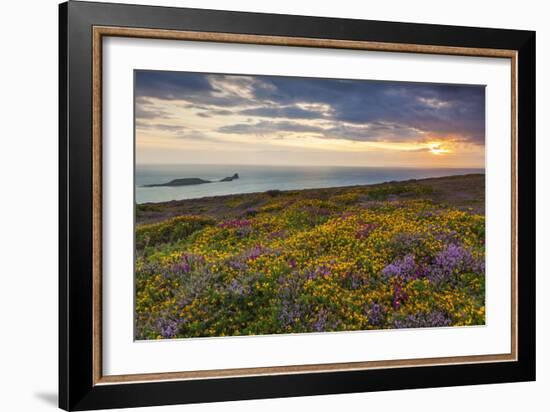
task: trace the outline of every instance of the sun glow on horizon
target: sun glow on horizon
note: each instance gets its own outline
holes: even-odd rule
[[[431,154],[436,155],[440,155],[444,154],[449,153],[452,151],[448,149],[441,146],[441,143],[434,143],[430,145],[429,150]]]

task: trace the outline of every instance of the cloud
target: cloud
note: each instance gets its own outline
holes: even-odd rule
[[[220,116],[224,116],[233,114],[233,112],[229,110],[219,109],[215,110],[211,110],[210,113],[211,115]]]
[[[418,101],[427,106],[434,109],[439,109],[446,108],[452,106],[453,103],[449,101],[440,100],[434,97],[430,98],[426,97],[417,97]]]
[[[193,95],[199,95],[214,91],[208,79],[204,74],[196,73],[189,73],[158,71],[135,71],[135,90],[137,96],[172,100],[177,99],[185,99],[186,96]]]
[[[238,134],[261,135],[273,134],[278,132],[297,133],[322,133],[323,129],[319,127],[310,125],[306,125],[294,122],[286,121],[261,121],[253,124],[249,123],[241,123],[220,127],[217,131],[221,133]]]
[[[368,124],[359,125],[355,124],[343,124],[336,121],[328,122],[324,121],[322,125],[307,124],[289,121],[261,121],[254,123],[239,123],[220,127],[216,132],[223,133],[262,136],[273,135],[278,136],[288,134],[311,134],[321,138],[342,139],[370,142],[405,142],[409,141],[413,138],[418,141],[422,139],[422,132],[404,125],[392,123],[375,122]]]
[[[188,129],[190,130],[181,130],[174,135],[178,139],[193,141],[201,141],[220,142],[220,139],[216,138],[211,135],[198,130]]]
[[[201,111],[195,113],[206,122],[216,121],[215,131],[222,133],[259,135],[293,133],[314,133],[319,136],[364,141],[401,141],[416,142],[435,139],[481,145],[485,143],[485,87],[481,86],[374,81],[265,76],[206,74],[180,72],[136,71],[136,96],[140,99],[157,99],[168,103],[177,99],[183,107],[189,107]],[[168,114],[157,107],[136,105],[136,117],[144,119],[159,119]],[[234,123],[219,126],[225,116],[230,116]]]
[[[237,105],[245,106],[253,103],[257,91],[268,91],[274,86],[267,82],[262,81],[261,77],[237,75],[209,74],[185,72],[145,71],[135,71],[135,92],[139,99],[144,97],[168,100],[180,100],[188,102],[199,107],[202,105],[217,106],[221,109]]]
[[[167,137],[175,139],[194,141],[206,141],[219,142],[220,139],[202,131],[178,125],[155,123],[148,123],[142,120],[136,120],[136,130],[141,131],[152,131],[156,133],[163,132],[163,137]]]
[[[323,115],[323,112],[316,110],[310,110],[304,109],[298,106],[289,105],[289,106],[278,107],[274,106],[267,106],[243,110],[239,112],[240,114],[252,116],[274,118],[303,119],[316,119]]]
[[[152,103],[150,99],[144,97],[140,97],[136,99],[135,106],[135,115],[136,119],[165,119],[171,117],[170,114],[166,111],[158,108]]]
[[[150,130],[167,132],[176,133],[180,132],[186,129],[184,126],[178,125],[169,124],[155,123],[150,123],[141,119],[136,119],[136,128],[139,130]]]
[[[333,126],[324,133],[328,137],[344,138],[345,139],[363,141],[378,141],[395,142],[420,141],[423,137],[423,132],[419,130],[403,124],[387,122],[374,122],[361,125],[351,124],[342,124],[335,122]]]

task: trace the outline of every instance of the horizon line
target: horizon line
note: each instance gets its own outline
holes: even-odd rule
[[[411,166],[379,166],[357,165],[333,165],[329,164],[319,165],[309,165],[287,164],[254,164],[244,163],[240,164],[226,163],[135,163],[135,167],[148,166],[220,166],[243,167],[251,166],[256,167],[301,167],[305,168],[310,167],[330,167],[353,168],[376,168],[409,169],[450,169],[448,170],[457,169],[485,169],[485,165],[479,166],[456,166],[448,167],[450,166],[433,167]]]

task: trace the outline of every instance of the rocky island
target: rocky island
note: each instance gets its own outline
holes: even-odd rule
[[[196,185],[216,182],[217,181],[212,181],[199,178],[178,178],[165,183],[143,185],[142,187],[172,187],[183,186]],[[238,172],[230,176],[226,177],[218,181],[220,182],[229,182],[239,178]]]
[[[232,176],[226,177],[220,180],[220,182],[228,182],[232,181],[236,179],[239,179],[239,177],[238,173],[236,173]]]

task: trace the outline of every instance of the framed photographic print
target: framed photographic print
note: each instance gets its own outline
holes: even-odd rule
[[[79,410],[535,380],[535,32],[523,31],[96,3],[70,2],[60,5],[60,408]]]

